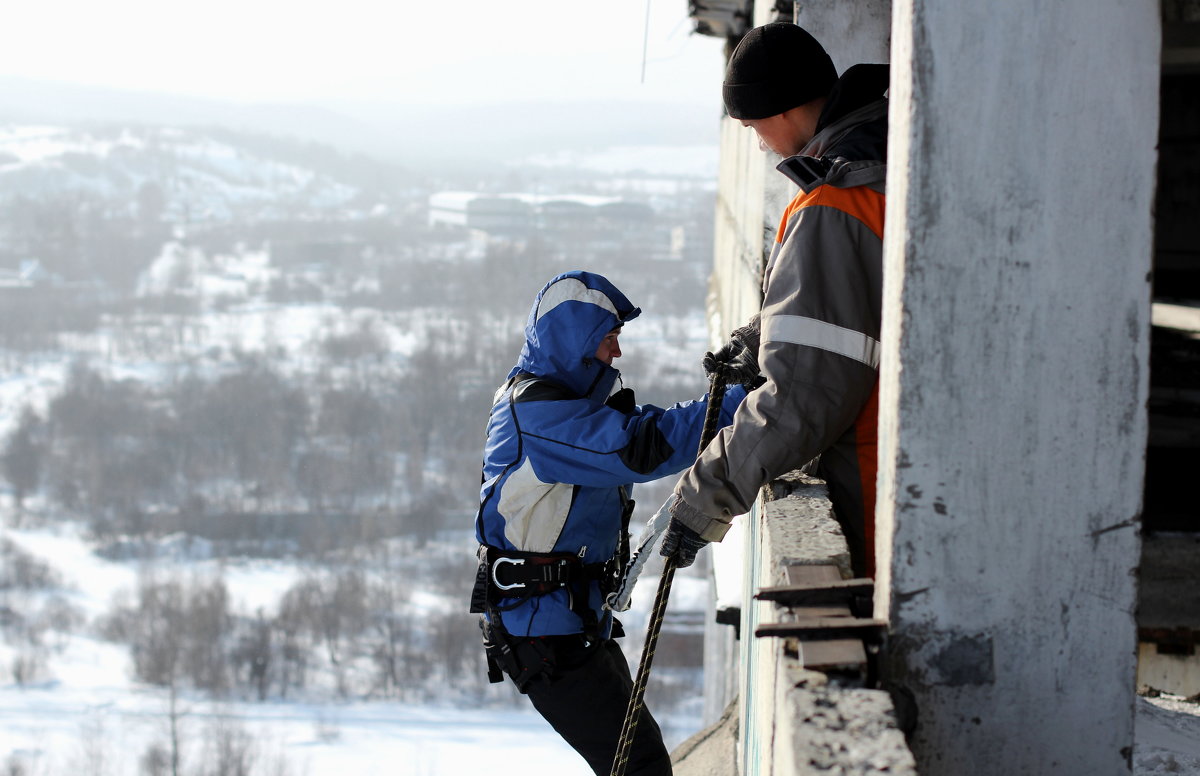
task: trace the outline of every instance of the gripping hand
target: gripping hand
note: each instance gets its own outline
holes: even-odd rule
[[[760,335],[757,317],[746,326],[738,328],[731,333],[729,342],[714,353],[705,353],[702,362],[706,373],[710,376],[719,371],[723,374],[725,382],[729,384],[739,383],[751,389],[762,383],[758,361],[758,350]]]
[[[708,542],[692,529],[684,525],[676,519],[672,519],[664,536],[660,550],[660,555],[670,558],[674,557],[676,568],[685,568],[693,564],[697,554]]]

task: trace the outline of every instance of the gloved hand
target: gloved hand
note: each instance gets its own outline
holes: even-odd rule
[[[669,524],[660,547],[660,555],[670,558],[674,556],[676,568],[685,568],[693,564],[697,554],[708,542],[692,529],[686,526],[678,520],[673,518]]]
[[[709,352],[705,354],[702,361],[706,374],[710,376],[719,370],[723,371],[725,382],[729,384],[740,383],[750,390],[762,384],[758,359],[760,332],[758,326],[759,319],[756,315],[748,325],[736,329],[731,333],[729,342],[715,353]]]

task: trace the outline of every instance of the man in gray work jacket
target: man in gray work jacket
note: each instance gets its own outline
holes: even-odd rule
[[[674,555],[679,566],[690,565],[700,546],[723,537],[733,517],[749,510],[761,485],[820,456],[817,473],[827,481],[835,514],[849,543],[855,575],[874,575],[874,525],[879,338],[880,334],[888,73],[887,65],[855,65],[839,78],[828,55],[810,33],[791,23],[773,23],[749,31],[729,60],[722,96],[729,115],[756,131],[764,148],[785,157],[777,168],[800,187],[782,216],[764,276],[764,298],[759,315],[732,334],[730,343],[717,354],[742,381],[761,369],[762,386],[752,392],[735,413],[733,426],[724,429],[680,480],[662,555]]]

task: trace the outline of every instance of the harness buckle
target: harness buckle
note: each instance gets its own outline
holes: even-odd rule
[[[502,563],[508,563],[517,566],[525,564],[525,558],[519,558],[515,559],[501,556],[495,559],[492,564],[491,579],[494,586],[499,590],[505,591],[513,589],[525,588],[526,582],[516,582],[506,585],[500,582],[497,575],[497,571]]]

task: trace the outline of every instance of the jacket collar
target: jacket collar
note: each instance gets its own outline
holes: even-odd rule
[[[834,150],[848,134],[863,124],[879,119],[886,119],[888,112],[888,101],[881,97],[844,115],[820,129],[814,137],[799,151],[802,156],[822,157]]]
[[[807,193],[821,185],[832,185],[843,188],[865,185],[882,185],[886,176],[886,162],[887,100],[881,98],[847,114],[823,129],[802,149],[800,154],[784,159],[776,168]]]

